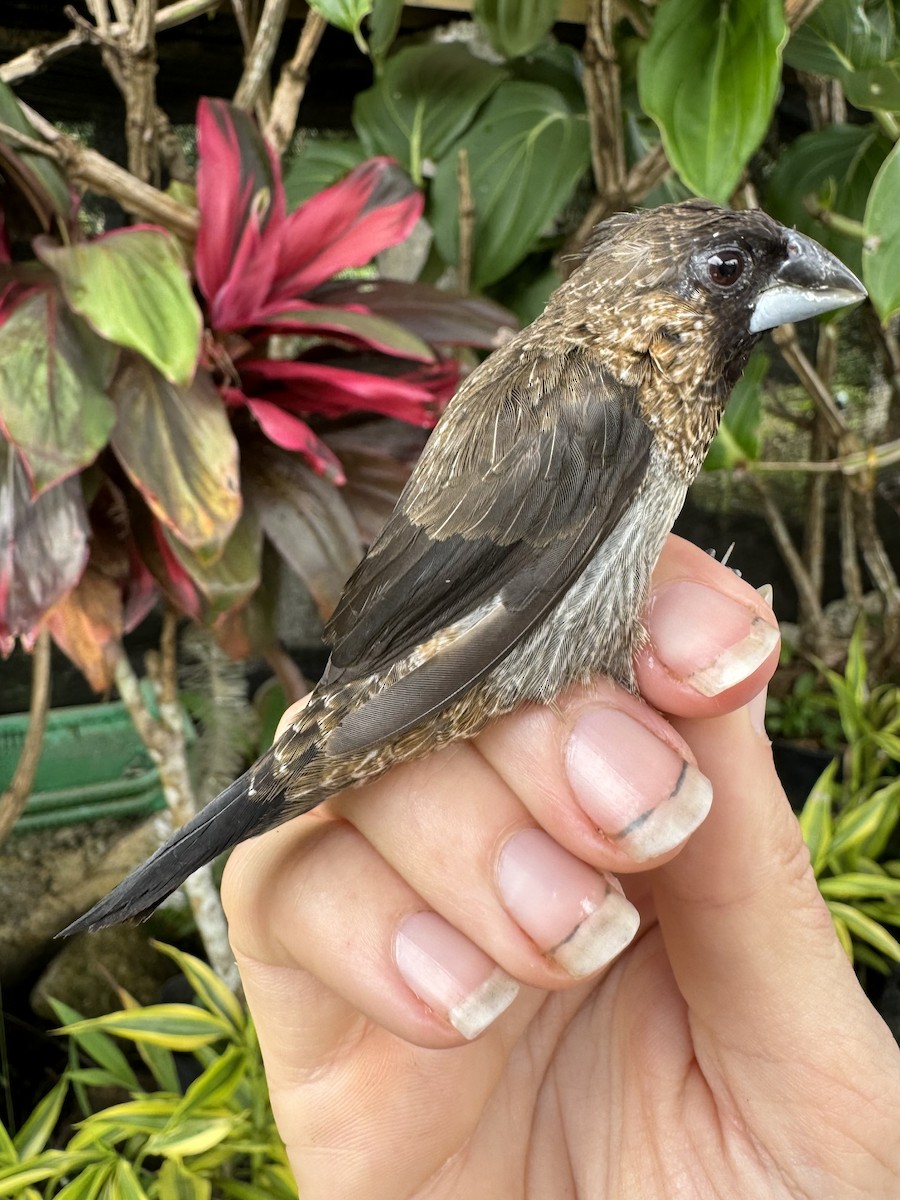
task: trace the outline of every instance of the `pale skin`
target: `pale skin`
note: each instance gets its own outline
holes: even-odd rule
[[[702,552],[673,536],[655,572],[647,624],[651,639],[636,667],[642,701],[603,681],[564,694],[552,709],[527,709],[498,721],[473,742],[443,750],[237,848],[229,862],[223,889],[234,948],[264,1055],[276,1117],[304,1200],[642,1200],[740,1197],[744,1200],[891,1200],[900,1194],[900,1050],[856,982],[819,896],[798,827],[781,790],[759,718],[764,690],[777,662],[777,648],[711,697],[685,681],[708,663],[711,642],[731,643],[725,609],[775,623],[765,598]],[[702,772],[714,787],[710,814],[672,846],[638,863],[576,804],[566,766],[572,726],[595,709],[631,717]],[[639,933],[613,963],[575,980],[511,917],[498,888],[498,856],[514,832],[543,829],[561,861],[615,873],[642,917]],[[409,987],[395,960],[399,927],[422,911],[436,912],[523,986],[509,1007],[471,1043]],[[647,787],[646,757],[635,770]]]

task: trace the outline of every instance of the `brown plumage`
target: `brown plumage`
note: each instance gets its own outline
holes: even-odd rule
[[[865,292],[854,276],[818,245],[758,212],[731,212],[700,200],[613,218],[598,228],[576,273],[553,294],[543,315],[473,372],[444,413],[385,529],[352,577],[327,630],[332,658],[306,709],[265,756],[66,933],[145,914],[197,867],[234,844],[315,806],[330,795],[458,737],[470,736],[492,718],[527,700],[551,700],[562,687],[600,672],[633,687],[632,662],[652,568],[715,432],[725,401],[762,329],[859,300]]]

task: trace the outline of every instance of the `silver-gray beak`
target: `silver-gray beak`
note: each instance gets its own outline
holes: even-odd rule
[[[750,319],[750,331],[755,334],[789,322],[795,322],[858,302],[867,296],[866,289],[856,276],[833,255],[812,239],[792,230],[787,245],[788,257],[773,276],[771,284],[761,292],[756,301]]]

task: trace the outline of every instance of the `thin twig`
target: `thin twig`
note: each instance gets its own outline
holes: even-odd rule
[[[900,462],[900,438],[875,447],[869,447],[833,459],[820,461],[801,460],[793,461],[769,461],[763,460],[751,463],[751,468],[753,472],[770,473],[799,472],[840,474],[851,476],[878,469],[896,462]]]
[[[275,642],[265,652],[265,659],[273,671],[277,680],[281,687],[288,705],[297,702],[310,692],[311,686],[292,658],[279,643]]]
[[[854,509],[855,501],[854,493],[846,478],[842,478],[841,483],[839,506],[840,516],[840,543],[842,582],[846,594],[854,606],[858,607],[862,605],[864,591],[857,550]]]
[[[243,74],[234,96],[235,105],[246,110],[252,110],[268,75],[282,31],[290,0],[265,0],[259,23]]]
[[[596,192],[613,208],[621,207],[624,200],[624,187],[626,172],[624,142],[622,131],[620,83],[618,60],[613,40],[613,25],[612,0],[588,0],[584,54],[584,86],[590,130],[592,165]]]
[[[298,112],[308,83],[310,64],[328,23],[311,7],[307,14],[293,57],[283,68],[273,97],[269,115],[264,131],[265,136],[280,156],[289,145],[296,126]]]
[[[824,630],[824,619],[821,604],[804,563],[766,481],[751,472],[748,477],[762,500],[765,515],[777,547],[788,569],[798,595],[801,612],[813,629],[817,644]]]
[[[38,636],[32,656],[31,692],[28,721],[21,752],[12,778],[8,787],[0,796],[0,846],[6,841],[30,797],[41,753],[50,698],[50,634],[44,628]]]
[[[791,324],[786,324],[772,331],[772,337],[783,357],[826,420],[829,432],[836,440],[846,438],[850,432],[831,392],[808,359],[800,346],[795,327]]]

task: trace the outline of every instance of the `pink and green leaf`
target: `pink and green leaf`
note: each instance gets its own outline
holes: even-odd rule
[[[88,558],[88,524],[80,482],[76,479],[67,479],[36,498],[32,497],[29,479],[13,447],[0,437],[0,654],[8,654],[18,636],[27,647],[31,645],[48,610],[78,583]]]
[[[238,464],[238,448],[222,401],[207,372],[199,370],[188,388],[169,383],[145,361],[131,356],[124,362],[113,382],[111,393],[119,413],[110,441],[119,461],[153,513],[177,538],[200,556],[215,560],[234,528],[241,512]]]
[[[269,330],[334,336],[364,345],[385,353],[413,360],[428,362],[435,360],[435,353],[424,340],[399,323],[368,312],[358,304],[354,307],[327,307],[300,301],[287,308],[263,312],[261,320]]]
[[[68,309],[54,289],[42,289],[21,300],[0,328],[0,424],[19,451],[37,495],[91,463],[106,444],[116,419],[115,408],[106,392],[117,351],[95,335],[83,321]]]
[[[39,238],[34,247],[41,260],[57,274],[67,301],[104,339],[139,352],[172,383],[188,384],[193,376],[200,347],[202,316],[191,289],[189,275],[178,243],[166,230],[150,227],[136,227],[113,232],[90,242],[59,246]]]
[[[247,600],[259,585],[262,548],[262,532],[256,515],[245,507],[238,522],[215,562],[205,561],[182,544],[168,530],[162,529],[162,535],[171,554],[197,588],[203,600],[203,618],[209,622]]]

